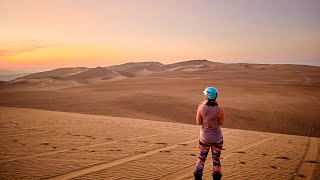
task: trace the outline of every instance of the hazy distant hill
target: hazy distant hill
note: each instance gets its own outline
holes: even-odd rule
[[[0,74],[2,75],[6,75],[19,74],[28,73],[32,73],[30,72],[20,71],[16,71],[6,70],[0,69]]]
[[[50,78],[60,78],[68,76],[75,74],[80,73],[84,71],[89,69],[90,68],[82,67],[77,67],[73,68],[61,68],[48,71],[41,72],[35,73],[25,76],[18,78],[19,79],[33,79]]]
[[[25,76],[31,73],[24,73],[20,74],[4,74],[6,75],[0,74],[0,80],[4,81],[8,81],[13,80],[20,77]]]
[[[32,74],[32,72],[20,71],[14,71],[4,70],[0,70],[0,80],[3,81],[9,81],[15,79],[19,77],[25,76],[29,74]]]
[[[23,76],[17,78],[6,82],[1,84],[0,87],[2,89],[26,89],[30,88],[33,89],[42,88],[49,89],[54,88],[58,89],[60,88],[79,85],[79,83],[71,81],[67,79],[64,78],[66,77],[86,70],[90,68],[82,67],[78,67],[74,68],[61,68],[48,71],[39,72],[30,74]]]
[[[134,62],[106,67],[86,68],[88,67],[62,68],[30,74],[1,84],[0,88],[28,87],[29,88],[60,88],[73,86],[77,86],[83,84],[92,84],[94,83],[123,80],[129,78],[144,76],[151,76],[155,77],[160,76],[167,76],[179,78],[184,77],[196,77],[200,75],[209,77],[211,76],[217,78],[237,77],[241,78],[250,77],[250,79],[272,77],[281,79],[281,77],[298,76],[302,79],[304,83],[311,83],[312,79],[299,72],[315,73],[319,72],[319,67],[299,65],[258,64],[238,63],[229,64],[209,61],[207,60],[190,60],[169,64],[164,64],[157,62]]]

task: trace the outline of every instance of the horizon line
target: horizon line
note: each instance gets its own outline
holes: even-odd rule
[[[159,61],[130,61],[117,64],[107,65],[99,65],[79,66],[71,66],[51,67],[35,68],[23,69],[17,68],[19,69],[13,68],[0,68],[1,71],[15,71],[20,73],[23,72],[35,73],[38,72],[47,71],[64,68],[78,68],[82,67],[87,68],[93,68],[102,67],[104,68],[114,66],[127,64],[134,63],[159,63],[165,65],[175,64],[178,63],[192,61],[206,61],[215,63],[228,64],[239,64],[268,65],[296,65],[305,66],[320,67],[320,61],[320,60],[313,60],[314,62],[319,61],[318,63],[310,63],[290,62],[292,63],[278,62],[280,63],[275,62],[269,63],[258,62],[242,61],[244,62],[239,61],[229,62],[213,61],[206,59],[189,59],[191,60],[186,60],[178,61],[170,63],[166,63]]]

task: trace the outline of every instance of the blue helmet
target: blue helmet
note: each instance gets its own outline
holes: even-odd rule
[[[218,94],[218,90],[216,88],[212,87],[208,87],[203,91],[204,95],[208,97],[208,99],[213,100],[215,100],[216,99]]]

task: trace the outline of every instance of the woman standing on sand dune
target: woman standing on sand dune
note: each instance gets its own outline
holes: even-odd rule
[[[201,180],[203,172],[205,162],[210,149],[212,150],[213,169],[212,174],[213,180],[220,180],[222,176],[221,170],[220,157],[222,147],[223,143],[223,138],[220,126],[222,126],[224,122],[224,115],[222,107],[220,107],[216,100],[218,93],[217,89],[213,87],[207,87],[203,92],[205,96],[206,100],[201,103],[198,108],[196,117],[196,121],[197,125],[202,125],[200,130],[199,147],[199,157],[196,164],[196,168],[194,172],[194,176],[196,180]]]

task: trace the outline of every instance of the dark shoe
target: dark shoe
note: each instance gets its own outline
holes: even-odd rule
[[[194,173],[194,179],[197,180],[202,180],[202,174],[198,174]]]
[[[220,173],[214,173],[213,175],[212,173],[213,180],[220,180],[222,176],[222,174]]]

